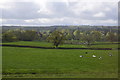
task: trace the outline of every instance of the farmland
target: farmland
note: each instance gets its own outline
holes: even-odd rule
[[[61,49],[43,49],[33,48],[15,47],[2,47],[3,52],[2,56],[3,60],[3,77],[31,77],[50,78],[116,78],[118,73],[118,63],[117,65],[118,59],[118,50],[81,50],[77,49],[75,50],[65,49],[67,50]],[[50,43],[42,42],[38,42],[32,41],[34,42],[24,41],[19,41],[21,42],[16,42],[2,43],[5,44],[24,45],[41,46],[45,47],[45,46],[49,47],[54,46]],[[100,47],[111,48],[117,48],[117,44],[110,44],[108,45],[93,45],[90,47],[97,47],[102,48]],[[85,45],[81,45],[64,44],[59,47],[86,47]],[[113,55],[114,56],[109,56],[108,53],[112,53]],[[95,59],[94,57],[93,59],[92,55],[96,55]],[[83,55],[83,57],[78,57],[81,55]],[[85,54],[85,52],[88,52],[88,54]],[[102,59],[99,59],[99,57],[102,57]]]
[[[1,44],[15,45],[19,45],[30,46],[34,46],[47,47],[53,47],[53,44],[51,43],[46,42],[34,41],[19,41],[17,42],[9,42],[7,43],[8,42],[4,43]],[[90,48],[88,47],[95,48],[118,48],[118,45],[120,44],[113,44],[109,42],[109,44],[107,45],[104,43],[106,42],[102,43],[99,43],[99,45],[93,45],[89,46],[89,47],[85,45],[81,45],[69,44],[65,44],[58,46],[61,47],[74,48]],[[96,44],[97,44],[97,43],[96,42]],[[103,45],[104,44],[106,45]]]
[[[120,8],[118,0],[112,1],[113,2],[106,0],[102,0],[95,2],[95,0],[89,1],[91,0],[49,0],[32,0],[28,1],[28,0],[17,1],[13,0],[10,3],[9,0],[4,0],[0,3],[0,7],[2,10],[2,14],[0,20],[1,23],[0,28],[0,34],[1,62],[0,67],[2,68],[0,73],[3,79],[6,80],[22,79],[26,78],[30,80],[29,78],[35,79],[40,78],[40,80],[51,78],[51,80],[61,78],[58,80],[65,79],[82,79],[87,80],[95,78],[104,80],[108,78],[109,80],[114,79],[119,79],[120,76],[118,60],[119,52],[118,54],[120,44],[119,39],[120,41],[120,27],[119,29],[120,24],[119,20],[120,16],[118,12],[120,12]]]

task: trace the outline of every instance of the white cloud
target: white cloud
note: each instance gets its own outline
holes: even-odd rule
[[[119,2],[119,0],[68,0],[71,2]]]
[[[105,13],[101,12],[98,12],[100,13],[96,13],[96,14],[92,16],[97,17],[101,17],[99,18],[104,17],[105,17]]]
[[[24,20],[26,23],[49,23],[50,21],[50,19],[46,18],[40,18],[36,19]]]
[[[79,3],[75,3],[77,4],[70,7],[70,8],[75,14],[79,14],[84,11],[93,11],[95,7],[96,6],[98,6],[93,3],[92,4],[87,2],[77,2]],[[94,5],[93,6],[93,4],[94,4]]]
[[[2,22],[2,19],[0,19],[0,22]]]
[[[117,20],[108,19],[108,20],[101,21],[101,23],[113,24],[117,24]]]
[[[9,6],[15,4],[10,2],[8,3],[6,0],[6,2],[1,2],[0,5],[0,9],[8,9],[8,10],[12,8],[12,6]]]
[[[37,20],[41,23],[49,23],[50,21],[50,19],[42,18]]]
[[[41,9],[37,11],[38,13],[48,15],[53,14],[52,11],[51,11],[46,7],[42,7]]]
[[[111,9],[107,7],[106,6],[105,11],[110,11]]]
[[[0,18],[0,21],[1,23],[7,21],[4,19]]]
[[[30,19],[28,20],[23,20],[28,23],[34,22],[34,20]]]
[[[100,25],[102,24],[107,25],[111,24],[112,25],[116,25],[117,9],[117,0],[98,0],[100,1],[92,0],[58,0],[60,1],[54,0],[50,1],[44,0],[29,0],[31,1],[24,0],[27,2],[25,3],[23,2],[25,4],[19,3],[11,3],[11,4],[6,2],[0,3],[1,4],[2,4],[1,8],[3,9],[3,19],[7,19],[6,20],[5,24],[9,23],[18,24],[36,24],[40,25],[45,24],[49,25],[56,24],[88,24],[92,25],[96,24]],[[28,3],[31,2],[33,3]],[[15,0],[11,0],[13,1]],[[21,2],[23,1],[19,1]],[[58,3],[55,3],[56,2]]]

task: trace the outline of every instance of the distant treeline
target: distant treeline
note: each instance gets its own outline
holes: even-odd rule
[[[108,42],[106,41],[114,42],[118,41],[118,40],[120,37],[118,34],[118,33],[117,29],[113,29],[109,28],[102,29],[100,30],[96,28],[97,29],[89,30],[89,27],[85,29],[78,28],[74,29],[67,29],[59,28],[57,29],[57,28],[50,30],[45,30],[41,31],[35,30],[26,30],[20,29],[4,30],[2,33],[2,41],[5,42],[21,41],[50,41],[46,39],[51,35],[49,34],[52,34],[55,30],[56,32],[56,30],[64,34],[65,36],[65,42],[68,43],[74,41],[85,42],[83,43],[89,44],[96,41],[97,42]],[[53,34],[52,36],[54,36]]]
[[[67,26],[65,25],[60,25],[62,26],[59,25],[57,26],[2,26],[2,31],[4,32],[8,30],[20,29],[25,30],[34,30],[38,32],[43,32],[48,30],[52,31],[56,29],[67,29],[74,30],[79,29],[79,30],[84,32],[85,31],[90,31],[94,30],[107,32],[111,30],[113,31],[111,32],[117,32],[118,31],[118,27],[116,26],[96,26],[82,25],[78,26],[72,25]]]

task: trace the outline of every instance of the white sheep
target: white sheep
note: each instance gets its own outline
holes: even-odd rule
[[[83,57],[81,54],[80,57]]]
[[[92,55],[92,57],[97,57],[94,55]]]
[[[102,57],[99,57],[99,59],[102,59]]]
[[[110,55],[108,56],[113,56],[112,53],[107,53]]]

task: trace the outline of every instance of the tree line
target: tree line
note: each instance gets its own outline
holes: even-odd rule
[[[8,30],[4,32],[2,32],[2,41],[5,42],[23,41],[44,41],[51,42],[55,45],[54,46],[58,47],[60,44],[67,43],[72,43],[70,44],[77,42],[77,44],[79,43],[83,44],[90,45],[95,42],[117,42],[119,37],[118,32],[112,32],[111,30],[107,32],[103,31],[94,30],[90,31],[82,31],[78,29],[73,30],[69,29],[61,29],[49,30],[41,32],[40,32],[33,30],[28,30],[16,29],[14,30]]]

